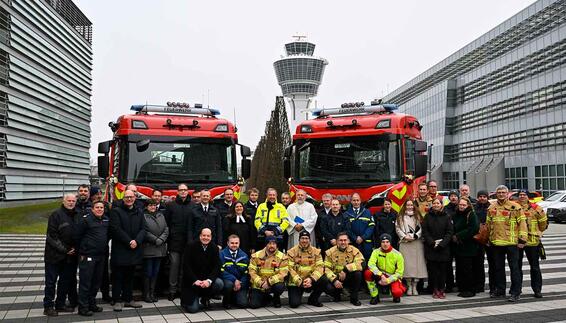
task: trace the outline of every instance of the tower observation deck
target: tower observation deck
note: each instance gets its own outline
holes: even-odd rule
[[[306,36],[294,36],[295,41],[285,44],[286,55],[274,62],[274,67],[277,79],[287,103],[287,111],[290,129],[293,134],[298,123],[308,119],[309,109],[312,103],[312,98],[316,96],[323,76],[325,67],[328,63],[326,59],[313,56],[315,44],[304,40]]]

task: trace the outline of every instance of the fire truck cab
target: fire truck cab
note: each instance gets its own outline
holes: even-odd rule
[[[385,197],[396,196],[394,208],[398,209],[401,204],[416,189],[416,185],[427,178],[427,143],[422,141],[421,132],[422,127],[414,116],[393,112],[398,106],[375,101],[365,106],[363,102],[344,104],[339,108],[315,110],[314,119],[305,121],[297,126],[291,146],[285,150],[284,169],[285,177],[289,179],[290,190],[303,189],[311,200],[318,203],[324,193],[330,193],[343,204],[348,204],[354,191],[359,193],[365,206],[375,211],[382,206]],[[404,186],[395,185],[402,182]]]
[[[239,188],[250,174],[250,148],[239,144],[235,126],[227,120],[218,118],[218,110],[206,108],[199,104],[192,106],[186,103],[168,102],[166,106],[154,105],[135,105],[130,108],[136,113],[120,116],[117,121],[108,123],[114,135],[112,140],[99,143],[98,171],[101,178],[108,179],[107,200],[121,199],[126,183],[135,183],[141,198],[149,198],[155,188],[162,190],[164,197],[175,197],[178,184],[186,183],[191,191],[206,188],[210,190],[212,198],[220,198],[226,188],[233,188],[237,197]],[[241,173],[238,172],[236,149],[240,145],[241,165]]]

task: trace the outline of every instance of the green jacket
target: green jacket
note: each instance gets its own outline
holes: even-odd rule
[[[389,252],[385,252],[380,248],[376,248],[378,249],[374,249],[369,260],[368,264],[368,268],[374,275],[379,276],[386,274],[388,283],[394,282],[394,281],[402,279],[404,271],[404,259],[401,253],[393,248]]]
[[[477,254],[479,246],[472,237],[479,231],[479,221],[475,213],[472,208],[469,208],[463,212],[456,210],[456,211],[452,218],[454,229],[454,234],[457,238],[456,242],[452,244],[453,251],[456,256],[460,256],[469,257],[474,256]]]

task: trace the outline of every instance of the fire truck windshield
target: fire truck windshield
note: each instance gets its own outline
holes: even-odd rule
[[[400,141],[389,135],[384,136],[328,138],[324,139],[314,139],[298,144],[297,149],[298,153],[296,163],[297,169],[295,178],[297,182],[312,183],[379,183],[396,181],[400,180]]]
[[[121,169],[120,178],[126,182],[145,183],[178,183],[182,182],[191,183],[232,183],[237,180],[235,150],[234,146],[228,143],[201,143],[192,141],[188,143],[162,142],[152,142],[140,152],[135,142],[129,142],[123,157],[126,157],[122,165],[127,165],[127,169]]]

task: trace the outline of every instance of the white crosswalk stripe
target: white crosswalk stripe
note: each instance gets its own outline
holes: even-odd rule
[[[543,275],[543,291],[546,296],[541,300],[531,298],[529,267],[525,256],[523,260],[524,279],[523,290],[523,300],[518,305],[490,299],[485,292],[471,299],[462,299],[453,294],[448,294],[446,300],[434,300],[428,295],[402,298],[402,305],[411,305],[410,310],[406,307],[398,313],[391,301],[385,298],[382,305],[375,307],[368,306],[366,300],[361,307],[355,307],[347,302],[333,303],[327,302],[323,308],[304,306],[297,309],[291,309],[285,306],[280,309],[268,308],[253,310],[247,309],[221,310],[218,305],[213,310],[196,314],[185,314],[179,309],[178,298],[175,303],[163,299],[154,304],[144,304],[144,309],[138,311],[130,309],[124,311],[121,316],[128,320],[148,319],[159,320],[167,317],[174,321],[234,320],[239,319],[251,321],[287,321],[297,319],[318,321],[331,320],[343,321],[344,313],[348,313],[352,320],[378,322],[403,321],[426,322],[451,319],[458,320],[482,317],[497,317],[501,315],[515,315],[543,310],[550,311],[563,309],[566,305],[566,249],[564,245],[566,234],[545,235],[544,243],[548,259],[540,262]],[[0,320],[42,318],[42,306],[44,274],[43,252],[45,241],[42,235],[27,236],[0,234]],[[104,319],[116,319],[109,305],[103,304],[104,312],[100,313]],[[156,315],[150,309],[157,309],[165,315]],[[147,316],[142,315],[143,311],[149,311]],[[506,281],[510,281],[508,269]],[[73,314],[79,322],[81,317]]]

